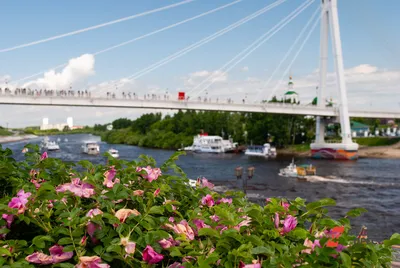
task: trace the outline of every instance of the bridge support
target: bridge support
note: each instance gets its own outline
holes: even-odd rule
[[[312,157],[317,158],[346,159],[354,160],[358,158],[358,145],[352,141],[351,134],[350,120],[348,110],[348,106],[346,86],[344,74],[344,68],[342,52],[337,6],[337,0],[322,0],[321,13],[320,58],[320,83],[318,92],[317,105],[322,108],[326,105],[324,101],[324,94],[326,87],[328,57],[329,33],[330,29],[335,67],[336,77],[339,94],[339,115],[341,127],[341,133],[342,141],[339,143],[327,143],[324,138],[325,134],[325,119],[319,116],[316,118],[316,142],[311,144],[311,149]]]

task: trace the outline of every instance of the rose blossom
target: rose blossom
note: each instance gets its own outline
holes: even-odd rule
[[[17,197],[13,197],[9,203],[8,204],[9,207],[18,209],[18,214],[23,214],[26,208],[26,204],[28,203],[28,199],[27,198],[31,196],[31,193],[29,192],[25,193],[24,190],[20,190],[17,194]]]
[[[136,209],[119,209],[115,214],[116,217],[123,223],[130,215],[134,215],[136,216],[140,215],[140,211],[139,213]]]
[[[86,183],[82,182],[79,178],[74,178],[76,179],[72,179],[71,183],[67,183],[59,186],[56,188],[56,192],[63,192],[67,191],[71,192],[76,196],[88,198],[95,194],[94,187],[94,186],[88,183]]]
[[[214,200],[211,195],[207,194],[206,196],[202,198],[201,202],[203,205],[207,205],[208,207],[212,207],[214,204],[215,203]]]
[[[81,256],[83,257],[79,257],[79,263],[74,267],[77,268],[110,268],[110,266],[111,265],[99,263],[102,261],[100,257],[96,256]]]
[[[41,252],[36,252],[28,256],[24,259],[31,263],[46,265],[59,263],[65,261],[73,257],[73,252],[63,252],[63,247],[58,245],[55,245],[50,248],[49,247],[50,256],[45,254]]]
[[[147,245],[145,249],[144,248],[142,255],[143,253],[143,261],[144,261],[150,264],[155,264],[163,260],[164,258],[164,256],[163,255],[156,252],[151,246]]]
[[[103,185],[107,187],[108,188],[113,188],[114,184],[118,183],[121,181],[117,178],[115,178],[116,172],[114,166],[110,166],[112,167],[107,171],[104,174],[104,180]]]

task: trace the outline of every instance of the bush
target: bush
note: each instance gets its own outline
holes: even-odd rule
[[[158,169],[154,160],[142,155],[140,160],[129,162],[109,157],[107,166],[94,165],[88,161],[81,161],[76,166],[37,153],[37,147],[31,147],[24,162],[18,163],[12,160],[9,150],[1,152],[0,166],[8,167],[14,179],[10,196],[1,199],[0,211],[3,215],[0,245],[0,264],[4,267],[32,267],[36,264],[52,265],[56,267],[85,267],[150,267],[289,267],[293,265],[305,267],[391,267],[391,245],[400,242],[400,235],[396,234],[381,244],[375,244],[349,234],[351,227],[349,218],[363,213],[362,209],[351,210],[344,218],[335,220],[328,217],[326,207],[336,204],[330,198],[307,204],[300,198],[290,201],[274,198],[268,199],[263,207],[249,202],[242,193],[230,192],[219,194],[210,189],[214,186],[205,179],[199,180],[196,187],[189,186],[189,180],[175,162],[180,154],[175,154]]]
[[[359,138],[355,139],[355,143],[356,141],[359,145],[368,146],[386,146],[395,144],[399,142],[400,142],[400,138],[396,137],[362,137],[364,138]]]

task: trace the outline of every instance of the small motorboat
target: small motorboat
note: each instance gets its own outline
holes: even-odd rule
[[[108,152],[111,156],[115,158],[119,158],[119,151],[115,149],[112,148],[108,150]]]
[[[81,148],[82,148],[82,152],[86,154],[93,155],[98,155],[100,152],[100,147],[97,143],[96,141],[85,141]]]
[[[283,169],[280,169],[280,173],[279,174],[280,176],[291,177],[298,177],[298,174],[296,164],[294,164],[294,158],[290,164],[290,165]]]
[[[66,138],[65,137],[64,142],[68,142],[68,139]]]

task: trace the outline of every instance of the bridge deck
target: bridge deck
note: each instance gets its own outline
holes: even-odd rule
[[[140,99],[120,99],[92,97],[58,97],[40,96],[12,95],[4,96],[0,96],[0,104],[9,105],[28,105],[51,106],[66,106],[89,107],[120,108],[162,109],[179,110],[197,110],[220,111],[265,113],[303,115],[335,117],[339,115],[339,109],[336,107],[325,107],[321,108],[316,106],[308,105],[302,105],[283,103],[268,103],[264,104],[238,103],[210,102],[178,100],[160,100],[150,99],[146,100]],[[366,111],[349,111],[351,117],[380,118],[400,118],[400,112]]]

